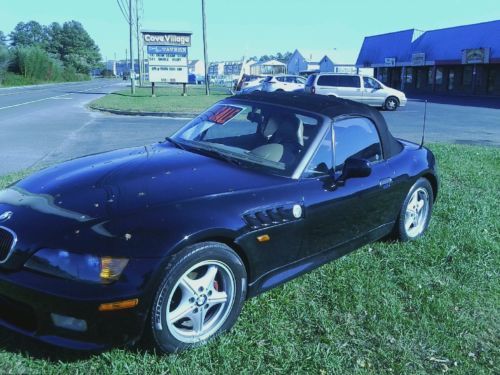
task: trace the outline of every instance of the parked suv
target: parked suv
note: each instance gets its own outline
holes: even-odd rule
[[[236,94],[243,94],[249,93],[253,91],[260,91],[262,87],[262,83],[267,76],[254,75],[250,75],[244,74],[241,79],[236,86],[235,90]]]
[[[278,75],[276,76],[270,76],[265,79],[262,85],[262,91],[270,92],[279,91],[289,91],[287,92],[296,91],[302,91],[305,86],[306,80],[304,77],[293,75]]]
[[[386,86],[379,81],[372,77],[360,75],[344,74],[321,73],[310,75],[305,85],[305,92],[313,94],[317,94],[338,97],[356,101],[373,106],[380,107],[390,111],[394,111],[400,106],[405,106],[407,101],[405,94],[402,92]]]

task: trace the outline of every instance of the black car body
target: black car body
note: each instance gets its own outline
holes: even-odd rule
[[[233,106],[292,109],[317,120],[314,136],[307,137],[307,125],[303,131],[306,145],[294,168],[286,172],[263,168],[204,149],[198,150],[178,136],[150,146],[125,149],[80,158],[37,172],[0,192],[0,324],[23,334],[57,345],[78,349],[101,349],[114,345],[134,342],[142,335],[161,278],[173,255],[192,244],[209,241],[227,244],[243,260],[247,275],[248,297],[254,296],[393,232],[404,200],[412,186],[421,178],[429,180],[435,200],[438,187],[434,156],[428,149],[409,142],[393,139],[382,116],[372,108],[345,100],[294,94],[255,93],[225,99],[214,112],[219,115]],[[103,284],[61,273],[47,273],[42,270],[47,264],[29,262],[42,249],[56,250],[59,257],[70,253],[90,264],[95,255],[129,260],[117,279]],[[368,163],[352,155],[344,155],[344,162],[339,164],[340,147],[333,147],[343,131],[349,133],[349,126],[334,128],[348,119],[370,123],[380,141],[380,156]],[[100,311],[102,304],[131,300],[138,303],[130,308],[110,311]],[[54,324],[53,314],[86,323],[69,329]],[[250,123],[261,126],[264,114],[247,114]],[[329,152],[336,155],[319,163],[312,168],[310,163]],[[354,172],[346,173],[348,163]]]

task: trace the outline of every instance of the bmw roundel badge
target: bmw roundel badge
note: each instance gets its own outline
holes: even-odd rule
[[[4,222],[8,220],[13,216],[13,212],[11,211],[7,211],[3,213],[0,216],[0,222]]]

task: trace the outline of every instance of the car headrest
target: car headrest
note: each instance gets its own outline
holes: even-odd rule
[[[280,143],[287,141],[290,142],[297,142],[300,146],[304,146],[304,136],[303,138],[304,129],[303,122],[296,116],[292,114],[279,114],[270,118],[268,122],[272,119],[278,126],[273,136],[273,142]]]
[[[267,138],[271,137],[275,134],[278,129],[279,125],[279,120],[275,116],[271,116],[268,120],[264,127],[262,129],[262,135]]]
[[[262,124],[263,122],[263,115],[257,112],[249,112],[247,115],[247,120],[251,121],[249,122],[254,122],[258,124]]]

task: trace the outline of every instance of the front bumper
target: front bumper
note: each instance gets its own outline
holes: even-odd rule
[[[0,325],[22,334],[50,344],[77,350],[101,350],[114,346],[119,346],[133,343],[141,337],[154,293],[153,266],[158,260],[133,260],[129,264],[128,272],[122,276],[121,280],[111,285],[97,285],[62,279],[26,270],[11,272],[0,271]],[[57,314],[86,321],[87,329],[82,332],[56,327],[52,321],[51,314]],[[122,310],[100,312],[98,308],[100,304],[125,300],[139,298],[139,304],[134,308]]]

